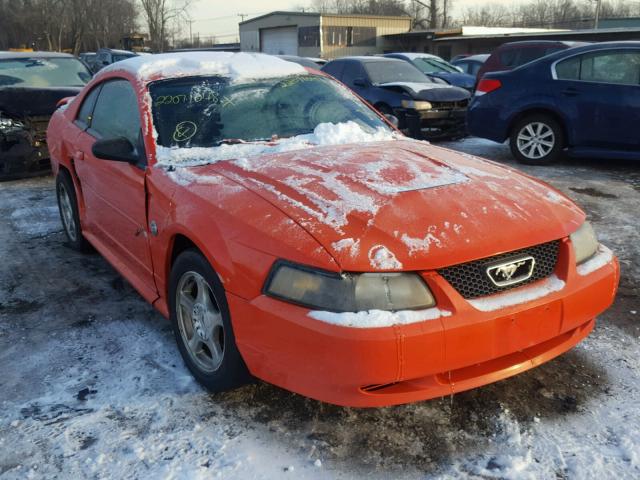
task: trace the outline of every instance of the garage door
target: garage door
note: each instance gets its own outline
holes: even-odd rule
[[[261,40],[260,44],[262,52],[269,54],[280,55],[298,55],[298,42],[297,27],[283,27],[281,28],[275,28],[261,29],[260,32]]]

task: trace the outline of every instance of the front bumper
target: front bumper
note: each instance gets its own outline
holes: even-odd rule
[[[420,139],[426,139],[433,140],[443,138],[452,138],[466,135],[466,108],[456,108],[452,109],[435,109],[418,111],[414,110],[403,110],[396,112],[396,116],[401,119],[400,128],[406,130],[409,136]]]
[[[22,129],[6,133],[0,132],[0,180],[7,180],[27,177],[45,174],[51,171],[51,167],[48,149],[45,141],[41,139],[36,139],[34,133],[26,129]]]
[[[289,390],[319,400],[344,406],[373,407],[406,403],[448,395],[500,380],[537,366],[572,348],[592,330],[596,316],[612,304],[619,279],[619,266],[614,256],[586,276],[577,272],[570,242],[563,240],[556,275],[565,286],[538,298],[490,311],[482,311],[460,296],[454,288],[435,272],[425,272],[423,276],[435,295],[440,309],[451,313],[433,320],[379,328],[352,328],[334,325],[309,318],[307,309],[263,296],[249,301],[228,293],[229,303],[237,345],[251,373],[261,379]],[[526,289],[538,288],[541,281],[521,288],[526,299]]]

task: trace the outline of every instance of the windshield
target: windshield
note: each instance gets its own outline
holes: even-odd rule
[[[91,79],[91,75],[85,66],[78,60],[74,58],[17,58],[0,60],[0,88],[12,86],[42,88],[53,87],[82,87]]]
[[[365,62],[364,67],[368,74],[370,79],[373,84],[382,84],[394,82],[406,82],[433,83],[430,79],[409,63],[402,61],[381,61],[379,62]]]
[[[356,122],[365,132],[374,132],[380,129],[391,131],[387,124],[346,88],[327,78],[315,75],[295,75],[243,83],[232,83],[226,77],[191,77],[154,82],[149,87],[152,100],[153,121],[158,135],[157,144],[167,147],[210,147],[233,141],[258,141],[289,137],[310,133],[320,124],[331,123]]]
[[[436,59],[425,57],[420,57],[413,59],[413,64],[420,70],[424,73],[438,73],[442,72],[451,73],[460,73],[456,68],[444,62],[440,61]]]

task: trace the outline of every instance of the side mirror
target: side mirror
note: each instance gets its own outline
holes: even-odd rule
[[[107,160],[123,162],[134,164],[138,163],[139,157],[130,141],[122,137],[118,137],[116,138],[100,139],[95,142],[92,147],[92,154],[97,158]]]
[[[399,123],[399,119],[394,115],[390,114],[385,114],[384,116],[394,127],[398,128]]]
[[[353,85],[357,87],[361,87],[363,88],[367,87],[367,83],[365,79],[361,78],[357,78],[353,80]]]

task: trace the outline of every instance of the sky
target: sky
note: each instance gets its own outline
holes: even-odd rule
[[[224,1],[218,0],[197,0],[192,3],[190,10],[192,22],[191,26],[193,34],[199,33],[201,37],[215,35],[219,43],[237,41],[238,31],[238,23],[241,19],[240,14],[247,15],[246,19],[276,10],[297,10],[299,6],[310,5],[309,0],[270,0],[266,1],[256,0],[228,0]],[[464,7],[479,3],[477,0],[454,0],[454,13]],[[490,0],[486,3],[507,4],[520,3],[527,0]]]

